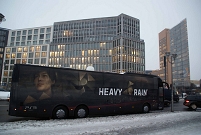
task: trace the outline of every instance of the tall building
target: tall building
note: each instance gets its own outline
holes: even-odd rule
[[[87,19],[81,20],[58,22],[54,22],[53,41],[50,47],[50,57],[49,66],[60,67],[68,67],[78,69],[86,69],[87,66],[93,66],[96,71],[121,72],[133,72],[144,73],[145,67],[145,46],[144,41],[140,39],[140,23],[139,19],[134,18],[124,14],[120,14],[119,16],[102,18]]]
[[[171,29],[165,29],[159,33],[159,44],[160,64],[160,69],[163,70],[164,70],[164,75],[163,73],[162,77],[165,78],[165,73],[164,61],[164,57],[166,52],[170,52],[172,54],[177,54],[177,56],[175,60],[172,60],[172,71],[171,70],[171,61],[170,59],[166,59],[166,78],[168,83],[171,84],[171,78],[173,79],[173,83],[178,89],[182,89],[185,87],[189,87],[190,85],[190,68],[189,57],[188,38],[187,25],[187,21],[188,20],[184,19],[179,24],[175,26]],[[171,74],[171,72],[172,73],[172,77]]]
[[[11,77],[14,64],[17,63],[40,65],[42,66],[44,65],[54,67],[68,67],[76,69],[80,69],[85,70],[89,66],[93,66],[96,71],[113,72],[131,72],[144,73],[145,69],[145,45],[144,40],[140,40],[140,23],[139,19],[134,18],[124,14],[120,14],[119,16],[99,18],[88,19],[69,21],[60,22],[56,22],[51,26],[40,27],[23,29],[15,30],[10,30],[8,39],[8,43],[6,49],[4,58],[5,64],[5,69],[3,72],[2,79],[5,84],[11,81]]]
[[[9,30],[4,28],[0,28],[0,75],[2,75],[1,72],[2,74],[2,70],[4,67],[4,59],[3,61],[5,48],[7,46],[7,42],[8,38]],[[1,81],[1,77],[0,79]]]
[[[35,65],[48,66],[49,54],[49,45],[51,41],[52,43],[52,26],[45,26],[43,27],[39,27],[23,29],[13,30],[9,30],[9,33],[7,47],[5,47],[4,60],[4,68],[2,72],[3,73],[1,77],[2,78],[1,83],[4,84],[9,84],[9,82],[11,82],[12,75],[12,71],[14,66],[14,64],[31,64]]]

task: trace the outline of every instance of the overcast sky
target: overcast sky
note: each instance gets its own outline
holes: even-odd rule
[[[0,0],[0,13],[5,14],[6,21],[1,23],[0,27],[11,29],[20,29],[37,27],[53,25],[54,22],[75,20],[93,18],[116,16],[123,13],[136,18],[140,19],[140,36],[145,42],[146,66],[146,70],[154,70],[159,69],[159,50],[158,33],[167,28],[171,29],[179,23],[184,19],[187,18],[188,35],[190,58],[190,70],[191,80],[197,80],[201,79],[201,33],[201,0]]]

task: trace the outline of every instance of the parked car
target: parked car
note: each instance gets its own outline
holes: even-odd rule
[[[5,89],[0,88],[0,100],[8,100],[9,102],[10,96],[10,92],[5,90]]]
[[[192,109],[195,110],[198,108],[201,108],[201,95],[189,95],[185,98],[184,99],[183,105],[187,106]]]
[[[164,89],[164,100],[171,101],[171,97],[172,91],[171,89]],[[178,93],[174,90],[173,91],[173,101],[178,102],[179,102],[179,97]]]

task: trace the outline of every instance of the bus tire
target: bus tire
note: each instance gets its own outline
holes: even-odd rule
[[[62,106],[59,106],[55,108],[53,112],[53,118],[56,119],[63,119],[67,118],[68,114],[68,111],[66,107]]]
[[[75,111],[75,117],[78,118],[83,118],[87,117],[89,112],[87,107],[83,105],[82,106],[78,106]]]
[[[147,103],[143,105],[142,112],[145,113],[149,113],[150,109],[149,103],[148,105]]]

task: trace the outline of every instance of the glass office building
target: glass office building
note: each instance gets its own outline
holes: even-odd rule
[[[171,29],[165,29],[159,33],[159,42],[160,66],[160,70],[164,71],[164,72],[160,74],[160,77],[165,80],[170,84],[172,83],[173,80],[174,86],[181,90],[185,88],[183,87],[189,87],[190,85],[190,66],[189,57],[188,38],[187,25],[187,21],[188,20],[184,19],[179,24],[175,26]],[[171,68],[171,62],[170,58],[168,59],[166,59],[166,74],[165,76],[164,57],[166,52],[170,52],[172,54],[177,54],[177,56],[173,62],[172,67],[172,71]]]
[[[12,75],[12,71],[15,63],[16,64],[31,64],[35,65],[48,66],[49,56],[49,45],[51,41],[52,43],[52,26],[45,26],[43,27],[39,27],[23,29],[13,30],[9,30],[8,40],[7,45],[7,47],[5,47],[4,58],[4,67],[3,69],[1,79],[2,77],[1,83],[4,84],[9,84],[10,81],[11,83]]]
[[[96,71],[117,72],[117,73],[124,72],[131,72],[144,73],[145,69],[145,45],[144,41],[140,39],[140,23],[139,19],[134,18],[124,14],[120,14],[119,16],[111,17],[89,19],[77,20],[73,21],[55,22],[53,26],[53,41],[50,45],[50,53],[49,66],[58,67],[68,67],[77,69],[81,69],[85,70],[89,66],[93,66]]]
[[[5,48],[7,45],[9,30],[10,29],[0,28],[0,75],[2,75],[2,71],[4,67],[4,54]]]
[[[182,87],[190,86],[190,69],[189,56],[188,39],[187,25],[187,21],[188,20],[184,19],[177,25],[171,29],[170,30],[170,52],[176,53],[177,55],[177,56],[174,63],[173,70],[173,81],[177,87]]]

